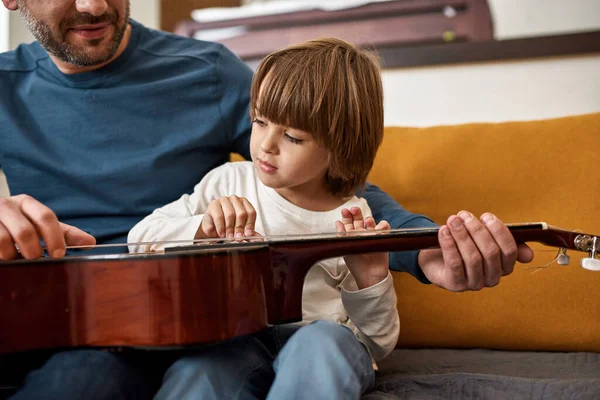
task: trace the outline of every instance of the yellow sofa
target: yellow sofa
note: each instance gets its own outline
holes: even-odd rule
[[[544,221],[557,227],[600,235],[600,113],[551,120],[416,128],[386,127],[384,142],[379,152],[369,180],[379,186],[410,211],[425,214],[442,225],[448,216],[465,208],[477,215],[489,210],[508,223]],[[400,347],[435,347],[508,349],[513,350],[600,351],[600,272],[587,271],[579,266],[579,259],[587,254],[571,252],[571,264],[565,267],[555,264],[544,270],[528,270],[534,266],[544,266],[555,257],[557,250],[534,243],[535,259],[530,265],[518,265],[514,273],[503,278],[498,286],[477,292],[453,293],[431,285],[423,285],[407,274],[395,274],[401,322]]]

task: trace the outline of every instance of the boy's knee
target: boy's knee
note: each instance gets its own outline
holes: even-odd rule
[[[310,345],[310,347],[315,347],[315,346],[328,348],[332,346],[337,347],[356,341],[356,339],[353,332],[348,328],[332,321],[321,320],[312,323],[301,328],[294,334],[293,338],[302,345]]]

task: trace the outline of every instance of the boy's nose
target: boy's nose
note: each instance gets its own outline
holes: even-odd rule
[[[273,154],[277,152],[276,133],[271,131],[266,134],[261,142],[260,147],[263,152],[267,153],[271,153]]]
[[[76,6],[77,10],[81,13],[87,13],[91,14],[95,16],[100,16],[104,14],[108,8],[108,4],[106,0],[76,0]]]

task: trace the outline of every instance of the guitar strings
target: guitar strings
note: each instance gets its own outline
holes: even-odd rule
[[[540,267],[528,267],[524,269],[526,270],[530,270],[534,269],[536,270],[529,275],[532,275],[542,270],[547,268],[552,264],[556,262],[559,258],[563,249],[559,249],[554,259],[552,260],[544,266]],[[540,252],[549,252],[552,250],[537,250]]]

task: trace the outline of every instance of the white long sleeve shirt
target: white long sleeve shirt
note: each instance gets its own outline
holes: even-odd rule
[[[137,224],[130,232],[128,238],[128,243],[174,240],[193,240],[208,205],[211,201],[222,197],[234,195],[247,198],[257,211],[255,231],[263,235],[297,235],[335,232],[335,221],[341,219],[341,209],[359,206],[366,217],[372,214],[365,199],[354,197],[336,209],[322,212],[310,211],[296,206],[262,183],[256,174],[251,162],[228,163],[209,172],[201,182],[196,185],[192,194],[185,194],[177,200],[156,210]],[[310,269],[305,279],[303,290],[303,325],[318,320],[332,320],[351,329],[360,341],[366,345],[374,361],[380,360],[393,350],[398,338],[400,325],[396,304],[396,297],[391,274],[379,284],[359,290],[342,257],[320,261]],[[141,246],[129,246],[132,252],[161,250],[160,244]]]

